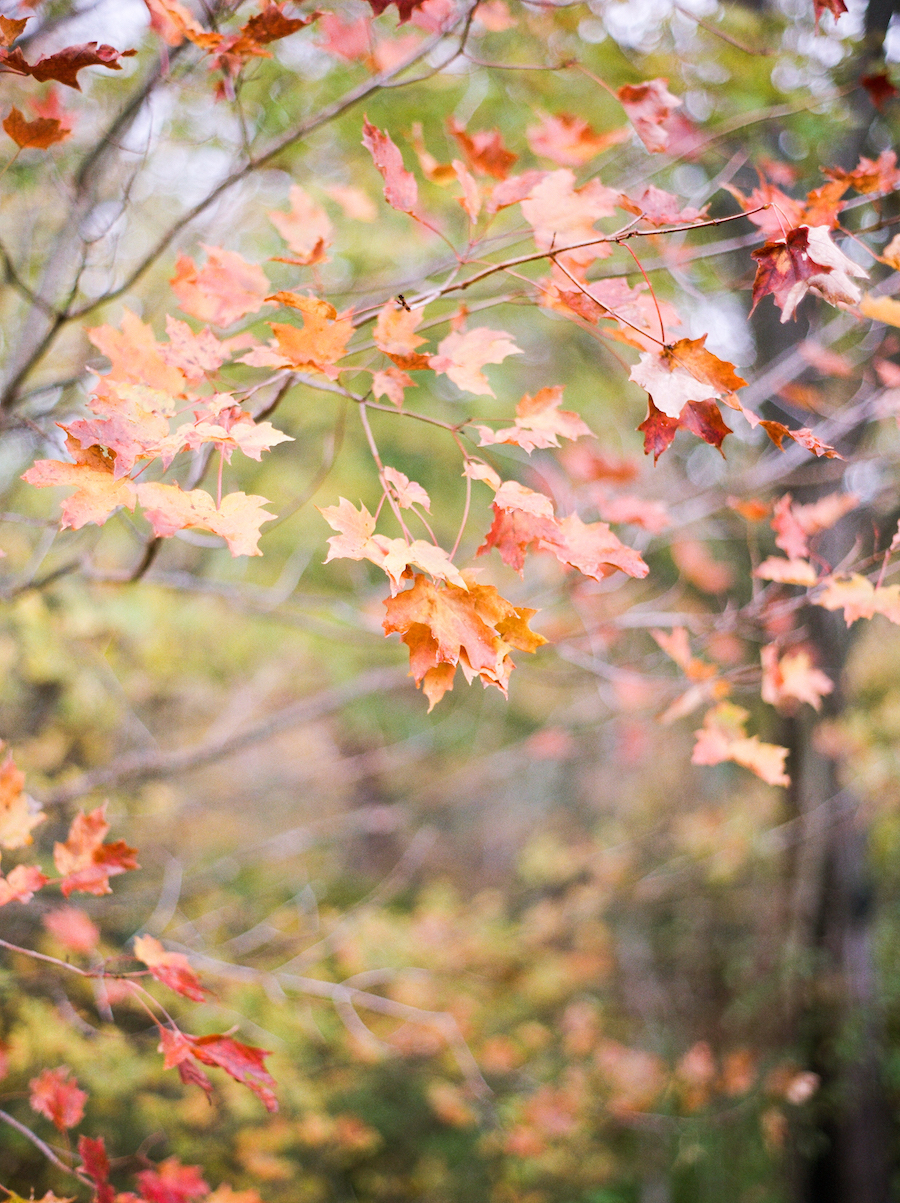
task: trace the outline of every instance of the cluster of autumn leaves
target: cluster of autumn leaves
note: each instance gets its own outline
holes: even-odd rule
[[[433,294],[386,302],[377,313],[370,339],[377,359],[360,359],[353,337],[371,316],[340,312],[318,295],[284,289],[274,293],[261,267],[224,248],[207,246],[204,264],[180,256],[170,284],[182,310],[206,328],[167,317],[167,342],[158,342],[151,327],[126,311],[119,331],[105,324],[87,333],[112,366],[95,379],[88,404],[93,416],[61,423],[70,460],[40,460],[23,477],[35,487],[65,485],[75,490],[62,504],[62,527],[102,524],[119,508],[141,509],[156,539],[199,527],[221,537],[233,555],[258,555],[261,526],[273,517],[263,497],[222,490],[221,466],[236,450],[253,458],[290,438],[249,408],[254,392],[221,388],[220,373],[231,362],[261,369],[278,385],[319,376],[343,386],[351,373],[370,384],[365,394],[348,393],[362,406],[382,398],[401,411],[418,372],[442,374],[465,394],[495,396],[484,369],[522,351],[506,331],[470,325],[465,307],[449,320],[450,330],[431,352],[418,330]],[[631,286],[625,274],[591,280],[589,270],[631,238],[702,227],[706,215],[653,185],[631,196],[594,178],[578,187],[575,171],[627,135],[627,128],[598,134],[580,117],[544,114],[527,135],[532,151],[556,166],[513,174],[517,158],[496,130],[467,130],[452,119],[447,129],[461,156],[443,164],[427,152],[420,129],[410,135],[423,174],[433,182],[458,185],[472,244],[500,212],[517,207],[550,271],[533,285],[538,304],[639,352],[629,378],[646,391],[645,450],[658,458],[683,428],[719,450],[728,432],[720,405],[739,413],[781,447],[788,438],[818,456],[837,454],[811,431],[760,418],[738,398],[745,381],[700,338],[672,337],[682,318],[644,282]],[[411,674],[433,706],[452,685],[456,670],[506,692],[514,650],[533,651],[546,641],[528,627],[534,610],[515,606],[455,564],[451,553],[408,529],[413,517],[428,530],[429,497],[421,485],[382,461],[373,447],[382,492],[376,514],[345,499],[320,511],[333,529],[328,559],[368,560],[384,571],[390,584],[383,630],[400,635],[410,652]],[[471,452],[453,427],[469,490],[475,481],[491,489],[493,520],[477,554],[496,549],[504,562],[521,574],[527,554],[541,552],[592,580],[617,572],[641,579],[649,570],[639,552],[623,544],[606,521],[586,522],[576,513],[557,514],[554,498],[499,475],[484,450],[506,443],[531,454],[592,433],[578,415],[562,408],[562,388],[549,386],[519,400],[511,425],[468,425]],[[766,179],[750,196],[731,191],[768,240],[757,252],[753,304],[770,294],[787,321],[807,293],[883,316],[884,298],[863,297],[856,281],[867,274],[831,240],[848,189],[872,196],[896,190],[900,177],[892,151],[849,172],[830,171],[827,183],[800,202]],[[287,17],[282,4],[267,3],[234,34],[205,30],[177,0],[145,0],[154,30],[170,48],[192,41],[227,79],[271,43],[329,14]],[[664,79],[653,79],[612,92],[649,153],[674,153],[696,136]],[[383,181],[385,202],[427,230],[446,237],[440,217],[422,208],[417,181],[390,135],[364,119],[361,139]],[[302,187],[294,186],[288,211],[269,214],[290,252],[277,260],[305,271],[325,262],[335,233],[326,212]],[[221,457],[216,493],[149,478],[153,464],[164,474],[182,452]],[[852,588],[847,581],[819,583],[809,562],[792,555],[769,579],[815,587],[825,606]],[[103,46],[91,60],[87,52],[41,60],[26,72],[77,87],[76,70],[95,61],[118,65]],[[400,17],[436,31],[450,26],[458,13],[451,0],[400,4]],[[272,337],[263,344],[249,332],[225,333],[273,304],[291,319],[270,322]],[[351,219],[372,220],[371,201],[361,190],[345,186],[332,194]],[[886,591],[873,587],[866,603],[856,582],[848,615],[892,610]],[[719,714],[716,740],[704,735],[703,757],[735,744],[740,719],[730,715],[727,740]],[[354,36],[330,22],[326,36],[329,53],[353,58]],[[620,211],[630,218],[616,233],[602,233],[596,224]],[[402,535],[392,537],[376,529],[383,508],[391,512]],[[24,72],[22,52],[7,49],[6,69]],[[21,33],[22,22],[5,21],[1,33],[10,41]]]
[[[166,951],[160,942],[148,934],[135,938],[132,957],[144,967],[115,974],[97,954],[99,933],[88,917],[74,906],[64,906],[45,915],[45,925],[73,956],[89,967],[71,966],[74,971],[92,980],[99,1002],[106,1008],[127,1000],[139,1002],[157,1025],[165,1068],[176,1068],[183,1082],[198,1086],[211,1096],[213,1085],[202,1066],[218,1068],[251,1090],[269,1111],[276,1111],[275,1083],[265,1067],[266,1051],[236,1041],[228,1034],[192,1035],[182,1031],[142,983],[149,976],[189,1000],[202,1002],[208,993],[183,954]],[[103,807],[75,816],[65,841],[54,845],[53,862],[59,877],[52,878],[35,864],[20,863],[0,879],[0,907],[14,901],[26,903],[51,884],[58,886],[65,900],[75,893],[99,896],[111,893],[109,878],[138,868],[135,850],[122,841],[104,842],[109,827]],[[32,843],[32,830],[47,818],[25,791],[24,777],[9,753],[0,765],[0,848],[18,851]],[[43,1070],[30,1084],[29,1100],[32,1109],[52,1122],[61,1134],[80,1124],[88,1097],[66,1067]],[[93,1185],[98,1203],[139,1198],[133,1195],[116,1195],[109,1183],[109,1165],[103,1138],[80,1137],[78,1147],[82,1171]],[[137,1175],[142,1200],[152,1203],[163,1196],[155,1189],[157,1177],[197,1171],[172,1159]],[[0,1047],[0,1077],[6,1073],[5,1047]],[[209,1193],[204,1182],[201,1194]]]

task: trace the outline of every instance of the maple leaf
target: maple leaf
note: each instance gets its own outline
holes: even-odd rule
[[[530,489],[515,481],[506,481],[501,484],[496,493],[494,503],[497,507],[507,510],[517,510],[542,517],[553,518],[554,508],[551,499],[544,494]]]
[[[783,769],[789,750],[781,746],[760,742],[758,736],[746,737],[745,724],[749,716],[747,711],[733,703],[723,702],[707,712],[702,729],[695,733],[696,741],[690,762],[697,765],[713,765],[727,761],[732,761],[750,770],[768,784],[786,786],[790,784],[790,779]]]
[[[24,791],[25,775],[16,767],[11,753],[7,753],[6,757],[0,764],[0,846],[12,850],[32,844],[31,830],[46,819],[46,815]],[[0,740],[0,750],[5,746]]]
[[[402,309],[393,301],[389,301],[380,309],[373,331],[373,340],[378,348],[389,355],[409,356],[415,353],[417,347],[427,340],[415,333],[424,313],[423,309]]]
[[[381,15],[391,3],[395,3],[399,16],[399,25],[408,22],[414,11],[422,7],[425,0],[367,0],[371,7],[375,16]]]
[[[651,153],[663,152],[669,147],[670,134],[664,127],[664,123],[682,102],[667,91],[667,79],[658,78],[635,85],[625,85],[619,88],[616,94],[644,145]]]
[[[414,215],[418,201],[418,193],[416,179],[404,167],[401,153],[389,136],[376,128],[365,117],[364,121],[362,145],[371,153],[375,166],[385,181],[384,196],[390,206],[400,211]]]
[[[451,116],[448,120],[448,131],[460,147],[467,164],[471,170],[494,177],[499,180],[505,180],[518,157],[503,145],[502,136],[499,130],[479,131],[470,134]]]
[[[612,253],[612,248],[595,229],[595,221],[614,214],[619,193],[595,180],[576,190],[574,173],[567,167],[547,174],[531,187],[529,194],[521,203],[522,214],[534,230],[535,244],[540,250],[550,251],[594,240],[594,244],[560,255],[560,261],[574,269],[582,269],[598,258],[604,258]]]
[[[398,409],[402,409],[405,393],[405,389],[414,385],[414,381],[406,373],[395,365],[382,371],[373,371],[372,390],[373,395],[376,399],[385,395]]]
[[[530,197],[534,188],[549,174],[543,171],[531,170],[525,172],[518,176],[510,177],[494,186],[486,205],[487,212],[492,215]]]
[[[276,1083],[264,1066],[264,1058],[270,1055],[267,1051],[240,1043],[223,1034],[215,1034],[198,1037],[161,1028],[160,1051],[164,1053],[166,1069],[178,1066],[190,1057],[206,1065],[221,1068],[235,1080],[246,1086],[261,1099],[268,1111],[273,1112],[279,1108],[272,1088]]]
[[[658,461],[659,457],[671,444],[679,427],[679,422],[677,418],[671,418],[656,407],[650,396],[648,416],[636,429],[644,435],[644,454],[654,454],[654,464]]]
[[[815,22],[817,31],[821,16],[826,12],[830,12],[836,21],[843,14],[848,11],[847,7],[843,0],[813,0],[815,13]]]
[[[697,339],[682,339],[658,352],[644,352],[631,370],[629,378],[647,390],[656,409],[672,419],[678,419],[688,402],[705,402],[744,386],[746,382],[737,375],[732,364],[723,361],[705,349],[706,334]]]
[[[39,1076],[29,1082],[29,1103],[32,1109],[50,1120],[61,1133],[77,1125],[83,1117],[85,1103],[88,1097],[87,1093],[79,1088],[69,1069],[64,1066],[54,1070],[44,1069]]]
[[[136,958],[146,964],[154,978],[183,996],[198,1002],[203,1002],[207,992],[200,982],[187,957],[180,953],[167,951],[160,942],[150,935],[136,937],[134,944],[134,954]]]
[[[651,225],[660,226],[691,223],[702,220],[708,206],[700,210],[690,206],[681,209],[681,203],[677,197],[658,188],[654,185],[649,185],[637,199],[632,199],[623,193],[619,200],[619,206],[626,211],[642,217]]]
[[[36,866],[18,865],[5,877],[0,876],[0,907],[12,901],[29,902],[35,893],[45,885],[49,880]]]
[[[485,685],[496,685],[505,695],[512,664],[508,651],[514,647],[531,652],[547,641],[527,627],[535,611],[525,608],[516,608],[491,586],[470,585],[462,589],[451,584],[438,588],[421,575],[414,575],[413,587],[385,601],[387,613],[383,626],[386,634],[399,633],[410,650],[410,673],[430,698],[430,710],[452,683],[452,668],[459,664],[467,674],[479,675]]]
[[[807,505],[793,505],[791,493],[785,494],[775,502],[771,524],[772,528],[776,533],[775,543],[792,559],[806,559],[809,554],[808,539],[825,530],[833,527],[840,519],[859,505],[860,498],[854,494],[835,492]]]
[[[377,215],[377,209],[370,197],[363,189],[350,185],[332,185],[325,189],[328,195],[340,205],[347,217],[353,220],[368,223],[375,222]]]
[[[194,451],[205,443],[213,443],[229,463],[233,451],[237,448],[250,458],[260,462],[262,452],[285,441],[294,441],[292,437],[276,429],[267,421],[256,421],[237,405],[227,403],[232,399],[230,394],[219,394],[209,407],[202,406],[195,411],[196,420],[193,425],[182,425],[176,432],[175,440]]]
[[[75,891],[98,895],[110,893],[109,877],[140,867],[135,860],[136,851],[122,841],[103,843],[103,837],[109,829],[105,816],[106,804],[88,814],[80,812],[72,822],[67,841],[54,845],[54,864],[63,879],[59,885],[65,898]]]
[[[102,525],[120,505],[133,510],[136,499],[135,487],[129,479],[116,479],[114,472],[115,463],[114,456],[105,456],[99,447],[83,448],[75,437],[70,435],[67,440],[67,448],[76,460],[73,464],[52,460],[39,460],[22,475],[22,479],[36,487],[75,486],[76,492],[62,503],[60,529],[79,529],[87,523]]]
[[[806,560],[801,558],[787,559],[780,557],[767,557],[754,571],[754,575],[760,579],[768,580],[776,582],[811,587],[815,585],[818,579],[814,567]]]
[[[170,1157],[152,1169],[140,1171],[136,1175],[142,1198],[147,1203],[188,1203],[189,1200],[208,1195],[210,1188],[203,1178],[199,1167],[182,1165],[176,1157]]]
[[[875,73],[871,73],[860,76],[859,83],[866,91],[872,103],[876,109],[883,110],[886,104],[896,98],[900,93],[885,71]]]
[[[0,16],[0,42],[4,46],[10,46],[23,32],[29,17],[13,19],[4,16]]]
[[[332,241],[333,227],[323,208],[315,202],[303,188],[295,185],[290,188],[290,211],[286,213],[279,211],[269,211],[268,217],[295,256],[290,262],[300,265],[310,265],[327,261],[326,250]]]
[[[6,50],[0,48],[0,72],[5,71],[20,75],[30,76],[39,82],[55,81],[77,90],[81,90],[77,77],[79,71],[89,66],[97,65],[121,71],[120,58],[136,56],[137,50],[118,51],[110,45],[90,43],[69,46],[32,64],[27,63],[20,49]]]
[[[666,505],[662,503],[631,495],[621,495],[611,496],[598,492],[595,496],[599,514],[604,521],[611,523],[625,523],[639,526],[657,535],[673,523]]]
[[[728,565],[713,559],[704,543],[696,539],[680,538],[672,542],[671,552],[673,561],[681,574],[701,591],[709,593],[721,593],[730,588],[734,582],[734,573]]]
[[[318,371],[333,380],[338,378],[339,370],[335,365],[345,352],[347,344],[353,332],[353,324],[349,316],[338,317],[333,307],[317,298],[281,291],[268,299],[281,302],[303,313],[303,328],[281,323],[269,323],[276,339],[266,347],[254,349],[239,361],[254,366],[290,366],[303,370]]]
[[[276,3],[271,0],[265,0],[262,11],[250,18],[241,29],[241,33],[261,45],[267,45],[282,39],[307,26],[317,19],[318,13],[306,14],[292,18],[286,17],[283,12],[283,2]]]
[[[897,167],[897,156],[894,150],[884,150],[875,161],[862,156],[856,168],[849,172],[839,168],[824,168],[824,174],[834,181],[838,181],[864,194],[894,191],[900,183],[900,171]]]
[[[517,405],[515,426],[494,431],[484,426],[477,426],[481,446],[506,443],[519,446],[530,454],[533,449],[559,446],[559,436],[573,440],[593,433],[576,413],[560,409],[563,391],[562,386],[543,388],[533,397],[526,394]]]
[[[499,364],[509,355],[522,353],[508,333],[481,327],[477,327],[467,331],[453,331],[439,343],[437,354],[429,357],[429,365],[435,372],[444,374],[463,391],[479,395],[495,395],[481,369],[487,364]]]
[[[231,356],[232,348],[229,340],[220,340],[207,328],[196,334],[187,323],[166,315],[166,326],[169,343],[159,346],[158,351],[164,363],[182,373],[187,380],[197,382],[216,372]]]
[[[558,521],[545,513],[528,512],[519,506],[511,510],[503,508],[495,501],[493,524],[477,554],[484,554],[492,548],[497,547],[505,563],[521,574],[526,550],[531,546],[554,555],[561,564],[571,567],[594,579],[603,579],[618,569],[633,577],[644,578],[649,570],[639,553],[621,542],[605,521],[585,525],[575,513]]]
[[[454,159],[451,164],[463,192],[462,197],[458,198],[458,202],[463,208],[472,223],[476,221],[481,209],[482,199],[480,190],[475,180],[462,161]]]
[[[833,692],[834,684],[826,674],[814,667],[809,652],[802,648],[795,649],[780,657],[776,644],[767,644],[760,650],[763,672],[761,695],[764,702],[789,711],[796,702],[807,702],[817,710],[821,709],[821,698]]]
[[[257,312],[262,306],[269,291],[269,283],[259,266],[250,263],[237,253],[220,248],[201,244],[207,255],[207,263],[199,270],[191,257],[181,256],[176,263],[175,274],[169,282],[182,310],[201,321],[220,327],[227,327],[248,314]]]
[[[37,148],[44,149],[68,137],[72,130],[63,126],[59,120],[52,118],[39,118],[33,121],[27,121],[19,110],[13,107],[10,113],[3,121],[3,129],[20,148]]]
[[[843,610],[847,626],[861,618],[871,618],[878,612],[896,624],[900,624],[900,585],[874,587],[869,580],[859,574],[852,574],[848,577],[830,578],[823,582],[826,586],[820,595],[813,599],[814,603],[829,610]]]
[[[218,508],[211,495],[200,489],[184,491],[178,486],[155,482],[138,485],[138,495],[146,517],[158,537],[168,537],[183,529],[198,527],[206,529],[224,539],[232,555],[261,555],[258,545],[261,525],[275,516],[262,508],[268,502],[265,497],[235,492],[224,495]]]
[[[401,508],[409,508],[414,505],[421,505],[426,511],[430,512],[431,502],[427,492],[420,484],[411,480],[401,472],[391,467],[385,467],[382,474],[384,479],[391,487],[391,491]]]
[[[144,385],[175,396],[183,390],[184,376],[177,366],[168,364],[150,326],[142,321],[130,309],[125,309],[121,322],[121,332],[108,325],[86,330],[88,338],[111,362],[111,371],[101,379],[108,382],[121,382]]]
[[[65,906],[49,912],[43,918],[43,923],[48,932],[65,947],[72,951],[85,954],[93,952],[99,943],[100,935],[99,929],[81,909],[73,906]]]
[[[144,0],[150,16],[150,27],[170,46],[178,46],[188,35],[199,35],[205,32],[188,9],[177,0]]]
[[[115,1193],[109,1182],[110,1165],[103,1137],[91,1138],[81,1135],[78,1142],[78,1151],[82,1161],[82,1169],[94,1184],[95,1194],[94,1203],[114,1203]]]
[[[769,242],[751,253],[758,266],[753,288],[753,309],[765,295],[771,294],[782,311],[782,324],[794,316],[798,304],[809,291],[813,291],[832,304],[853,304],[861,300],[861,291],[849,276],[867,277],[868,273],[847,257],[831,242],[828,227],[802,225],[788,232],[783,241]]]
[[[533,154],[547,158],[563,167],[580,167],[601,153],[625,140],[629,135],[628,126],[597,134],[584,119],[570,113],[563,112],[555,115],[540,113],[541,120],[539,125],[528,128],[525,134]]]
[[[317,42],[327,53],[352,61],[370,59],[372,52],[371,20],[365,15],[346,23],[334,12],[325,12],[320,19],[320,29],[324,37]]]

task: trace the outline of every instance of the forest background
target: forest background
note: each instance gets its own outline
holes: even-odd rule
[[[670,1203],[884,1202],[895,1196],[900,1053],[897,584],[900,262],[893,3],[789,0],[774,4],[357,0],[320,9],[286,3],[44,2],[1,6],[3,414],[0,559],[2,691],[0,1185],[14,1199],[244,1203]]]

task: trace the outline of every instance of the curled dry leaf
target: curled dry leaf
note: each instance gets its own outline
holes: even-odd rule
[[[377,129],[365,118],[362,144],[371,153],[375,166],[385,181],[384,196],[389,205],[399,211],[414,215],[418,202],[418,191],[416,181],[412,174],[405,169],[401,153],[388,134]]]

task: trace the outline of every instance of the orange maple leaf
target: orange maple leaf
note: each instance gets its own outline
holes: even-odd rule
[[[235,492],[223,496],[219,507],[209,494],[199,489],[184,491],[179,486],[156,482],[138,485],[138,494],[145,515],[158,537],[168,537],[183,529],[198,527],[211,531],[224,539],[232,555],[261,555],[258,545],[261,525],[275,516],[262,508],[268,502],[265,497]]]
[[[248,314],[256,312],[261,308],[269,291],[269,283],[259,266],[251,263],[235,252],[201,244],[207,253],[207,263],[200,269],[190,257],[180,256],[170,283],[182,309],[192,316],[216,326],[227,327]]]
[[[61,1133],[79,1124],[84,1114],[84,1105],[88,1098],[88,1094],[79,1088],[68,1067],[61,1067],[53,1070],[45,1068],[38,1076],[29,1082],[29,1102],[32,1109],[50,1119]]]
[[[64,127],[58,119],[40,117],[32,121],[27,121],[19,110],[14,107],[2,123],[5,131],[20,148],[35,148],[44,149],[69,137],[71,129]]]
[[[576,413],[560,409],[563,389],[559,386],[543,388],[533,397],[526,394],[517,405],[515,425],[495,432],[484,426],[475,426],[479,433],[481,446],[505,443],[519,446],[528,453],[537,448],[559,447],[559,437],[574,440],[593,433]]]
[[[22,479],[36,487],[75,486],[76,492],[62,503],[60,529],[79,529],[87,523],[103,524],[120,505],[133,511],[136,499],[135,485],[127,478],[117,480],[114,474],[115,455],[105,456],[99,446],[83,448],[75,437],[69,435],[66,446],[77,462],[71,464],[53,460],[39,460],[22,475]]]
[[[485,685],[496,685],[505,695],[513,666],[509,653],[512,648],[533,651],[547,641],[529,629],[528,622],[536,611],[525,608],[516,608],[491,586],[479,586],[470,582],[464,590],[451,584],[439,588],[420,575],[415,575],[412,588],[384,602],[387,612],[384,624],[385,634],[399,633],[410,650],[410,673],[429,698],[429,710],[452,685],[453,670],[458,663],[470,679],[478,674]]]
[[[496,396],[481,369],[487,364],[499,364],[509,355],[522,353],[506,332],[477,327],[468,331],[454,331],[440,342],[437,354],[429,357],[429,365],[435,372],[445,374],[462,390],[478,395]]]
[[[790,785],[790,779],[783,769],[789,750],[780,746],[761,742],[757,736],[746,737],[745,724],[749,716],[747,710],[728,702],[722,702],[707,712],[702,729],[695,732],[696,741],[690,762],[699,765],[713,765],[727,761],[732,761],[752,771],[769,785]]]
[[[615,214],[619,195],[617,191],[606,187],[597,179],[576,190],[574,174],[568,167],[546,174],[530,188],[529,193],[521,203],[522,214],[533,228],[536,246],[541,250],[549,251],[595,240],[594,244],[559,255],[560,261],[579,274],[596,259],[608,257],[612,252],[612,247],[595,229],[596,220]]]
[[[0,764],[0,846],[10,850],[20,848],[32,843],[31,830],[46,819],[46,815],[24,791],[25,776],[16,766],[10,752]],[[5,746],[0,740],[0,750]]]
[[[286,213],[279,211],[270,211],[267,215],[296,258],[287,261],[301,265],[310,265],[327,261],[326,249],[332,243],[333,227],[324,209],[314,201],[301,186],[292,186],[290,190],[290,211]]]
[[[631,132],[627,126],[597,134],[583,118],[566,112],[554,115],[540,113],[540,124],[529,128],[526,132],[528,143],[534,154],[550,159],[562,167],[581,167],[601,153],[625,140]]]

